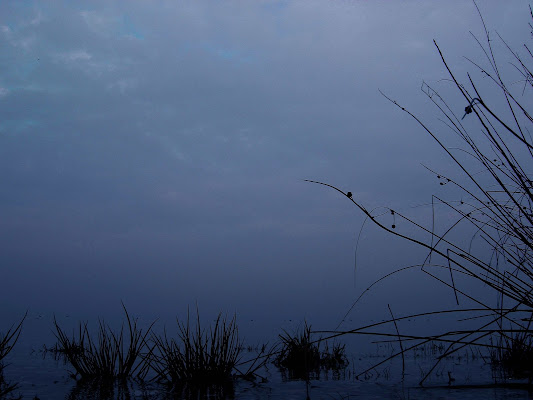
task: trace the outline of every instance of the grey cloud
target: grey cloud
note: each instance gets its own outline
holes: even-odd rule
[[[379,94],[378,87],[437,126],[436,113],[419,89],[424,79],[446,92],[445,71],[431,41],[436,38],[463,78],[468,64],[460,57],[475,48],[467,30],[480,31],[478,16],[470,2],[250,2],[129,2],[62,3],[0,4],[0,36],[6,44],[0,57],[0,169],[4,172],[0,189],[0,234],[9,250],[0,262],[17,267],[9,275],[15,289],[29,274],[33,286],[47,275],[37,267],[42,263],[62,288],[72,278],[80,288],[85,277],[94,291],[112,268],[115,279],[130,268],[134,277],[115,286],[108,283],[106,297],[117,298],[143,290],[147,281],[153,294],[161,289],[169,300],[173,283],[181,301],[213,292],[242,300],[254,284],[264,292],[284,290],[305,294],[312,298],[326,276],[351,294],[354,237],[364,218],[337,194],[301,181],[307,178],[327,181],[352,192],[371,208],[382,205],[406,208],[429,200],[437,185],[419,162],[447,170],[450,164],[420,128]],[[480,5],[489,24],[513,41],[521,43],[528,32],[526,3],[489,2]],[[373,250],[365,261],[380,263],[379,272],[390,267],[391,255],[382,260]],[[50,295],[49,303],[61,306],[61,298]],[[309,270],[314,281],[298,282]],[[366,246],[383,246],[377,237]],[[320,274],[325,265],[336,272]],[[401,254],[402,262],[416,253]],[[213,281],[201,281],[212,272]],[[279,298],[290,301],[289,291]]]

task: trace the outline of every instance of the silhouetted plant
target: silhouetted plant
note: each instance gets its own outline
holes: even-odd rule
[[[319,378],[321,369],[330,370],[338,370],[344,368],[348,365],[348,361],[345,355],[345,346],[333,343],[331,351],[327,342],[323,351],[320,349],[321,339],[313,340],[311,327],[305,322],[303,329],[299,332],[292,334],[285,331],[279,335],[281,348],[277,353],[273,363],[284,372],[288,372],[289,379],[299,379],[306,380]]]
[[[454,187],[461,193],[461,200],[447,200],[434,195],[432,204],[440,204],[456,215],[456,220],[442,234],[435,231],[434,224],[426,226],[391,208],[392,222],[385,222],[379,215],[363,206],[352,193],[323,182],[311,181],[335,189],[347,198],[371,221],[384,230],[427,249],[429,254],[422,265],[403,268],[387,276],[416,267],[452,290],[458,306],[461,299],[467,299],[479,308],[426,313],[422,315],[437,315],[451,312],[484,314],[488,321],[477,329],[466,331],[450,331],[430,338],[397,333],[390,335],[416,343],[400,351],[393,356],[436,339],[448,345],[445,351],[436,362],[467,346],[478,345],[492,349],[494,362],[506,367],[513,363],[522,367],[522,374],[533,379],[533,368],[518,360],[518,356],[529,352],[533,332],[524,321],[524,312],[529,313],[533,310],[533,183],[532,179],[533,143],[529,130],[533,121],[527,103],[519,98],[520,94],[512,90],[503,77],[494,52],[494,42],[478,9],[485,33],[484,43],[475,38],[485,55],[488,66],[484,67],[470,60],[473,66],[494,85],[501,95],[501,100],[480,89],[471,75],[467,74],[468,87],[458,80],[438,45],[434,43],[452,83],[467,104],[460,107],[452,106],[433,88],[423,82],[422,90],[441,112],[446,129],[464,143],[464,148],[454,150],[446,145],[448,138],[423,123],[421,119],[388,96],[384,96],[412,118],[431,136],[463,174],[463,181],[432,171],[442,186]],[[509,52],[522,81],[521,93],[533,87],[533,54],[525,44],[525,59],[516,52],[498,35],[499,40]],[[473,291],[469,283],[459,285],[466,280],[475,280],[499,296],[497,305],[488,304],[484,297]],[[452,233],[468,224],[475,232],[474,237],[466,241],[453,239]],[[341,333],[369,334],[373,325]],[[475,238],[480,238],[485,248],[471,246]],[[422,378],[421,385],[433,370],[433,368]],[[417,233],[398,229],[406,226]],[[464,114],[456,113],[456,109],[464,107]],[[402,318],[393,318],[386,323],[391,324]],[[505,109],[498,109],[498,104],[504,104]],[[490,337],[498,339],[489,342]]]
[[[21,398],[21,396],[13,397],[13,393],[18,387],[18,383],[11,383],[6,381],[4,375],[4,369],[5,367],[4,360],[9,353],[10,353],[20,337],[22,326],[27,314],[26,314],[16,326],[14,325],[9,328],[5,333],[0,333],[0,399],[6,398]]]
[[[155,346],[155,351],[151,356],[151,365],[157,375],[157,379],[171,387],[172,391],[187,398],[199,396],[210,396],[216,398],[232,395],[234,388],[234,373],[243,347],[238,335],[238,330],[235,317],[228,321],[220,313],[215,321],[214,326],[210,326],[208,330],[202,328],[198,311],[197,310],[196,326],[192,327],[189,314],[185,323],[178,322],[178,340],[168,337],[166,331],[163,336],[152,336]]]
[[[274,362],[276,366],[289,372],[289,379],[300,379],[307,380],[313,377],[318,378],[320,370],[320,350],[319,348],[320,342],[314,342],[311,338],[311,328],[306,321],[303,329],[299,332],[292,334],[285,331],[279,335],[281,343],[281,349]]]
[[[497,377],[504,379],[512,378],[519,379],[527,378],[530,384],[533,378],[533,337],[529,330],[517,330],[516,332],[508,331],[501,331],[499,337],[495,339],[494,347],[490,350],[490,358],[493,369]]]
[[[321,361],[320,359],[321,368],[328,370],[339,370],[345,368],[348,364],[348,360],[346,356],[345,349],[345,345],[338,343],[333,343],[330,348],[327,341],[326,343],[324,351],[321,352]]]
[[[0,369],[0,399],[21,399],[22,397],[21,395],[17,396],[14,395],[14,391],[18,388],[18,384],[16,383],[11,383],[6,381],[4,375],[3,367],[1,368]]]
[[[144,333],[137,325],[137,320],[132,320],[123,304],[127,325],[127,333],[125,332],[123,323],[119,332],[115,332],[106,324],[100,320],[96,337],[90,333],[87,322],[79,324],[77,333],[73,333],[71,338],[64,332],[54,317],[55,333],[57,340],[56,351],[64,354],[67,360],[75,370],[75,374],[86,380],[97,380],[110,385],[115,379],[126,379],[132,377],[145,378],[149,368],[148,357],[151,351],[146,340],[152,329],[153,322]]]

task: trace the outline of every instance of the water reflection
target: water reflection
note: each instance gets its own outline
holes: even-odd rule
[[[126,381],[104,381],[96,379],[83,379],[77,381],[75,385],[67,397],[68,400],[130,400],[133,398],[131,394],[130,383]],[[147,400],[150,397],[146,397]]]
[[[172,387],[157,384],[153,382],[146,383],[141,381],[129,380],[122,381],[118,380],[107,381],[96,379],[82,379],[77,381],[66,397],[67,400],[131,400],[135,399],[142,400],[175,400],[179,399],[188,400],[198,399],[229,400],[235,399],[235,390],[234,385],[230,384],[225,386],[195,387],[185,385]]]
[[[385,398],[400,399],[472,399],[497,400],[509,398],[520,399],[531,399],[529,391],[519,387],[482,387],[494,383],[490,366],[477,353],[465,352],[445,359],[438,367],[425,388],[419,388],[418,383],[422,375],[430,369],[442,350],[435,346],[428,346],[409,353],[406,359],[406,374],[404,382],[400,382],[401,360],[396,359],[370,371],[359,380],[354,379],[356,375],[389,356],[393,350],[389,345],[367,345],[366,350],[356,352],[349,348],[346,353],[350,364],[345,370],[337,372],[323,370],[308,380],[296,380],[270,363],[257,373],[265,380],[258,379],[254,382],[242,380],[237,381],[231,390],[221,391],[214,390],[198,391],[162,385],[155,382],[141,383],[132,380],[124,384],[114,383],[103,387],[96,382],[71,379],[71,368],[63,363],[61,357],[54,359],[54,352],[48,352],[44,358],[43,337],[26,330],[24,340],[16,345],[8,361],[5,378],[11,382],[19,382],[20,386],[15,394],[21,393],[25,399],[74,399],[78,400],[109,399],[169,400],[174,399],[219,399],[260,400],[305,399],[308,393],[310,400],[329,399],[381,399]],[[50,324],[43,322],[37,327],[39,332],[50,332]],[[449,385],[449,373],[457,380]],[[25,342],[30,335],[31,345]],[[47,343],[53,345],[53,337]]]

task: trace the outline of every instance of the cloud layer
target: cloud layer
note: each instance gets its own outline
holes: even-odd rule
[[[122,2],[5,2],[0,5],[0,114],[0,238],[3,250],[0,259],[6,284],[0,298],[16,308],[39,307],[57,310],[93,309],[123,299],[156,314],[199,302],[207,307],[268,314],[283,306],[285,313],[299,319],[306,310],[340,314],[353,298],[353,247],[363,217],[337,194],[301,181],[308,178],[327,181],[352,192],[370,208],[381,206],[407,207],[426,202],[438,186],[419,164],[423,162],[445,170],[450,164],[421,129],[380,95],[378,87],[438,126],[437,115],[418,88],[426,80],[446,93],[453,93],[431,39],[436,39],[463,78],[468,65],[460,56],[481,54],[468,32],[482,33],[479,17],[470,2],[365,2],[361,1],[153,2]],[[384,253],[381,234],[370,231],[361,258],[363,284],[404,262],[418,263],[416,249],[405,253],[394,240]],[[528,39],[527,3],[488,1],[481,5],[487,24],[517,45]]]

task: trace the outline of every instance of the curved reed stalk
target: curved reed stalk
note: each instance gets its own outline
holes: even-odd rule
[[[464,178],[453,178],[431,170],[442,186],[454,187],[462,192],[461,199],[452,201],[435,196],[431,204],[440,204],[456,215],[456,220],[443,234],[436,231],[434,225],[426,226],[395,210],[389,209],[392,225],[384,220],[383,214],[379,215],[363,206],[351,192],[346,192],[330,184],[311,180],[306,181],[332,188],[348,199],[371,221],[382,229],[428,250],[428,256],[419,269],[452,290],[458,304],[463,299],[468,299],[491,316],[490,321],[475,330],[462,332],[448,332],[427,338],[393,333],[399,340],[418,340],[416,347],[431,339],[449,343],[446,355],[472,343],[492,349],[493,359],[503,359],[516,349],[528,350],[533,361],[531,317],[524,319],[524,312],[533,314],[533,140],[529,132],[533,122],[529,104],[507,84],[495,55],[494,43],[478,9],[485,33],[484,41],[476,40],[486,56],[487,68],[471,61],[475,68],[493,84],[502,98],[493,98],[480,88],[471,74],[467,74],[468,85],[461,83],[452,70],[438,44],[434,43],[452,83],[464,100],[464,115],[456,113],[458,107],[450,105],[436,90],[424,83],[421,90],[440,111],[447,131],[463,142],[462,149],[450,149],[447,144],[450,137],[429,127],[417,115],[382,93],[384,97],[410,116],[430,135],[458,168]],[[512,56],[523,83],[522,92],[533,87],[533,55],[525,44],[527,53],[524,59],[499,37]],[[457,278],[479,282],[499,297],[496,305],[490,304],[467,284],[459,285]],[[468,223],[475,233],[470,241],[453,239],[453,233],[462,228]],[[435,266],[449,270],[449,277],[435,273]],[[371,333],[363,329],[337,333],[339,334]],[[472,246],[473,240],[479,240],[483,247]],[[393,318],[386,322],[393,325],[401,318]],[[533,379],[533,369],[528,369],[529,378]],[[410,348],[399,351],[396,355],[401,355]],[[505,108],[498,108],[497,104],[504,104]],[[411,230],[403,231],[407,225]],[[444,313],[462,311],[449,310]]]

